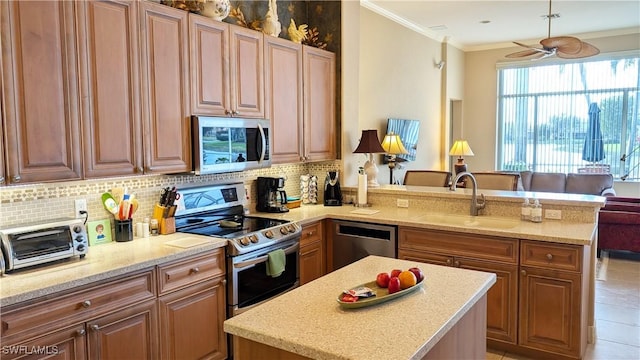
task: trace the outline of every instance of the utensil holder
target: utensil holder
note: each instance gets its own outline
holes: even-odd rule
[[[125,242],[133,240],[133,228],[132,219],[125,220],[115,220],[115,242]]]
[[[170,218],[165,218],[161,219],[160,224],[160,234],[164,235],[169,234],[175,233],[176,232],[175,223],[175,218],[173,217],[168,217]]]

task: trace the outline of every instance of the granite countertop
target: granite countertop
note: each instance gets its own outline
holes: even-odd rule
[[[154,236],[146,238],[136,238],[132,241],[126,242],[113,242],[96,246],[92,246],[84,259],[72,258],[64,262],[35,268],[18,270],[10,274],[6,274],[0,278],[0,307],[6,306],[98,281],[104,280],[171,261],[180,259],[207,251],[226,246],[227,240],[183,233]]]
[[[439,213],[427,210],[391,207],[379,207],[357,208],[351,205],[328,207],[317,205],[304,205],[281,214],[256,214],[254,215],[266,216],[294,221],[304,224],[328,218],[339,220],[347,220],[404,226],[496,236],[579,245],[591,245],[598,225],[594,223],[569,223],[556,220],[544,219],[543,223],[535,223],[514,218],[483,216],[476,216]],[[362,212],[376,212],[370,215]]]
[[[423,357],[489,289],[496,281],[495,274],[375,256],[370,256],[337,270],[225,321],[224,326],[225,332],[311,358],[321,359],[418,359]],[[422,269],[425,275],[422,288],[385,303],[358,309],[343,309],[336,300],[341,291],[374,280],[378,272],[389,271],[394,268],[405,269],[416,265]]]

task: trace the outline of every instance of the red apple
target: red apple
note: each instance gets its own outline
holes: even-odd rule
[[[403,270],[397,269],[393,269],[390,273],[390,277],[398,277],[398,276],[402,271]]]
[[[389,279],[388,288],[388,293],[391,294],[395,293],[401,290],[400,285],[400,281],[398,277],[392,277]]]
[[[379,287],[383,288],[387,288],[388,286],[390,277],[388,273],[385,272],[377,274],[376,283]]]
[[[417,283],[419,283],[424,279],[424,275],[421,269],[417,267],[412,267],[407,270],[410,271],[416,276]]]

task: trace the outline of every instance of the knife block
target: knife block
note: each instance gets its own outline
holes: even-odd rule
[[[160,222],[160,234],[164,235],[169,234],[175,233],[176,231],[175,224],[175,220],[174,216],[169,218],[162,218]]]

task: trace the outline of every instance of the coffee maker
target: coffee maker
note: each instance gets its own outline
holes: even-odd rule
[[[340,185],[338,177],[339,177],[338,171],[328,171],[325,181],[324,196],[324,206],[342,206],[342,197]]]
[[[285,178],[257,177],[257,184],[258,196],[256,209],[262,212],[279,213],[288,212],[289,210],[286,205],[287,201],[287,196],[284,189],[285,182]]]

